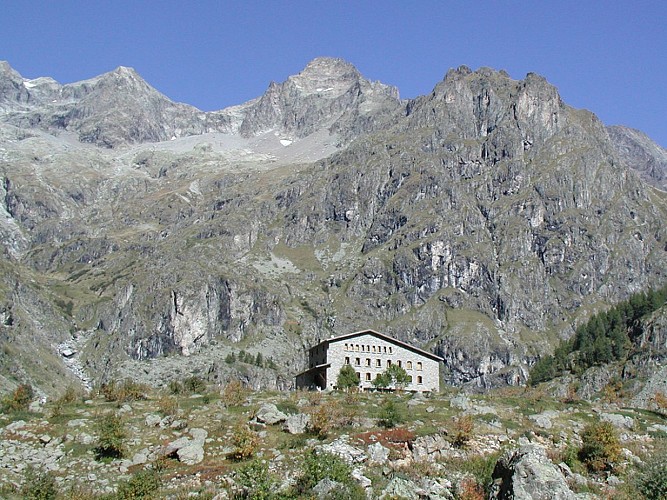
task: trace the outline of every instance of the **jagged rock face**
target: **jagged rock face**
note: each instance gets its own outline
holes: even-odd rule
[[[151,87],[131,68],[122,67],[90,80],[62,85],[49,78],[25,80],[3,60],[0,69],[0,104],[6,111],[3,121],[22,128],[38,128],[49,131],[67,130],[76,133],[80,141],[110,148],[130,143],[156,142],[212,132],[239,133],[248,138],[274,129],[291,138],[302,138],[322,129],[338,134],[346,141],[372,129],[399,106],[398,91],[390,86],[365,80],[353,66],[339,59],[320,58],[313,61],[299,74],[280,84],[272,83],[262,97],[241,105],[214,112],[202,112],[191,106],[175,103]]]
[[[489,498],[494,499],[550,500],[555,499],[561,500],[582,498],[584,496],[575,494],[569,487],[563,474],[547,457],[544,449],[537,446],[525,446],[517,450],[511,450],[505,453],[498,461],[493,472],[494,483]]]
[[[91,338],[81,357],[98,378],[110,376],[121,361],[155,359],[171,354],[218,357],[238,345],[273,358],[287,376],[303,369],[305,348],[330,335],[371,327],[436,352],[446,360],[444,375],[449,383],[483,387],[521,383],[526,377],[526,366],[595,309],[665,280],[667,246],[665,198],[626,169],[604,127],[592,114],[565,106],[554,87],[535,74],[519,82],[493,70],[452,69],[430,94],[402,104],[393,88],[365,80],[351,65],[340,60],[319,59],[282,84],[273,84],[260,99],[190,121],[194,109],[171,103],[127,68],[67,87],[44,80],[29,85],[3,66],[3,102],[11,102],[0,118],[2,196],[0,229],[8,267],[30,269],[56,299],[72,304],[65,321],[73,331],[85,331]],[[290,138],[282,147],[318,146],[319,137],[339,136],[337,152],[314,163],[276,162],[269,156],[211,146],[210,141],[241,141],[268,133]],[[43,132],[54,127],[31,123],[30,117],[45,110],[28,104],[38,86],[42,96],[55,91],[72,105],[66,128],[84,135],[87,126],[100,131],[91,142],[118,150],[94,147]],[[172,138],[175,120],[183,116],[182,136],[216,129],[220,135],[125,149],[120,144]],[[139,110],[130,116],[121,109],[129,102]],[[7,294],[5,310],[16,305]]]
[[[625,163],[628,167],[638,172],[642,179],[648,183],[667,192],[667,150],[655,143],[641,131],[621,126],[609,126],[607,130],[611,138],[617,154]]]
[[[311,134],[320,129],[328,129],[332,132],[336,132],[348,139],[372,130],[382,118],[388,116],[399,107],[398,90],[378,82],[370,82],[364,79],[354,66],[340,59],[318,58],[309,63],[302,72],[281,84],[272,83],[264,95],[245,110],[245,116],[239,128],[240,133],[244,135],[254,135],[269,130],[278,129],[293,137],[303,137]]]

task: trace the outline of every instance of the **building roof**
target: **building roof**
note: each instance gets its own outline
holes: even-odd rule
[[[436,361],[444,361],[444,359],[430,352],[421,349],[371,329],[367,329],[330,338],[322,341],[310,349],[313,349],[322,345],[349,339],[366,334],[370,334],[384,340],[403,347]]]
[[[301,372],[296,375],[296,377],[307,374],[309,372],[313,372],[321,370],[324,368],[327,368],[331,366],[331,362],[326,364],[320,364]]]

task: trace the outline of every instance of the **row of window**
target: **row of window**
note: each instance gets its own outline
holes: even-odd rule
[[[391,346],[375,346],[355,344],[344,343],[344,351],[365,352],[381,353],[388,354],[386,353],[392,354],[393,350]]]
[[[365,381],[369,382],[372,381],[372,374],[366,371],[365,376]],[[416,379],[417,380],[417,384],[423,384],[423,377],[421,376],[417,376]],[[356,372],[357,377],[360,381],[361,379],[361,374],[360,372]],[[412,376],[409,376],[409,383],[413,383],[413,379]]]
[[[375,361],[374,367],[378,368],[382,368],[382,360],[378,358]],[[413,370],[413,361],[407,361],[405,368],[407,370]],[[372,362],[371,358],[365,358],[365,366],[370,367],[372,366]],[[418,361],[416,364],[416,370],[422,371],[423,367],[422,362]],[[361,358],[357,357],[354,361],[355,366],[361,366]],[[345,364],[348,365],[350,364],[350,357],[345,357]],[[389,367],[392,365],[392,360],[386,360],[386,366]],[[397,364],[399,367],[403,367],[401,360],[397,360]]]

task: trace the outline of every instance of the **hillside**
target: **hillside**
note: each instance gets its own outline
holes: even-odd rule
[[[3,258],[0,297],[1,386],[7,390],[28,381],[45,394],[59,394],[75,379],[87,385],[130,376],[156,386],[192,373],[217,383],[241,378],[256,388],[289,388],[305,362],[304,349],[329,336],[370,327],[445,357],[444,379],[448,384],[480,389],[525,383],[529,366],[590,316],[636,292],[665,284],[667,267],[666,198],[639,177],[641,155],[620,156],[612,134],[591,112],[570,108],[544,78],[530,73],[522,81],[488,68],[450,70],[428,95],[402,102],[395,88],[365,79],[353,66],[341,60],[321,58],[310,63],[300,74],[270,85],[264,95],[238,106],[210,113],[170,101],[126,67],[83,82],[61,85],[50,79],[25,80],[5,63],[0,68],[0,160]],[[230,353],[241,350],[275,360],[275,368],[240,369],[223,362]]]
[[[27,410],[0,415],[0,495],[9,499],[51,494],[40,498],[128,499],[133,498],[405,498],[409,499],[516,498],[659,498],[666,493],[665,466],[667,427],[664,404],[660,413],[623,407],[615,391],[604,390],[590,403],[572,395],[551,399],[543,389],[504,389],[473,397],[454,391],[428,397],[377,393],[254,392],[235,384],[207,387],[198,379],[184,379],[161,393],[127,382],[105,387],[100,394],[78,394],[69,390],[61,399],[42,405],[34,401]]]

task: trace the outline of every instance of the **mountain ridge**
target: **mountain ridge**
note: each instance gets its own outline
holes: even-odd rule
[[[126,367],[159,372],[163,357],[204,353],[209,365],[197,368],[221,379],[229,375],[221,359],[238,345],[279,362],[275,379],[255,382],[289,388],[291,375],[303,369],[303,350],[334,333],[372,328],[434,351],[446,359],[443,377],[449,383],[477,389],[526,382],[528,366],[593,312],[642,289],[664,283],[667,266],[665,217],[667,200],[630,170],[630,160],[621,158],[606,127],[591,113],[566,106],[555,87],[534,73],[519,81],[488,68],[450,70],[430,94],[402,102],[394,88],[366,80],[345,61],[322,59],[245,104],[208,114],[173,103],[123,68],[74,90],[78,104],[71,108],[4,112],[0,118],[3,246],[8,271],[0,289],[0,308],[13,318],[11,325],[0,325],[0,337],[6,345],[32,335],[44,356],[59,357],[53,346],[83,338],[77,360],[100,383]],[[33,378],[46,392],[56,390],[66,377],[50,382],[38,364],[26,354],[15,356],[18,373],[3,372],[6,379]],[[3,104],[11,97],[22,106],[27,97],[3,79]],[[128,101],[121,89],[128,80],[141,91]],[[35,322],[29,304],[38,304],[42,320]]]

